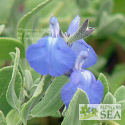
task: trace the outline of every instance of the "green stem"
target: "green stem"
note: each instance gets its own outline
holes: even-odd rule
[[[104,122],[110,125],[121,125],[116,122],[111,120],[108,120]]]

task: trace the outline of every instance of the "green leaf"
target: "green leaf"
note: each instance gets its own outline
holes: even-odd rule
[[[88,27],[88,20],[89,22],[88,18],[80,27],[74,34],[69,37],[67,42],[70,43],[74,42],[80,39],[82,39],[88,36],[93,32],[94,28],[92,28]]]
[[[18,66],[20,57],[20,52],[18,48],[16,48],[16,54],[14,64],[12,75],[9,85],[7,90],[6,97],[7,100],[11,107],[18,109],[19,109],[20,106],[18,97],[17,96],[14,88],[15,84],[16,77],[17,73],[20,74],[18,70]],[[22,83],[22,82],[17,83],[20,84],[21,87]],[[21,78],[21,75],[20,76]]]
[[[125,100],[125,87],[123,86],[121,86],[115,91],[114,96],[115,97],[117,102]]]
[[[103,75],[105,74],[100,73],[99,78],[98,76],[98,81],[99,79],[102,83],[104,87],[104,91],[103,100],[105,96],[109,91],[109,87],[108,82],[105,76]]]
[[[0,24],[5,23],[6,23],[7,18],[8,18],[11,11],[13,5],[15,1],[16,0],[1,0],[0,3],[0,13],[1,11],[0,16]]]
[[[116,100],[113,95],[109,92],[105,95],[103,102],[103,104],[115,104],[116,102]]]
[[[17,32],[18,37],[21,41],[22,42],[24,43],[24,39],[26,34],[29,34],[31,36],[32,29],[33,25],[36,15],[39,11],[40,10],[52,0],[48,0],[46,1],[45,2],[40,4],[30,12],[23,17],[20,22],[18,28],[18,34]],[[31,29],[29,30],[24,30],[26,29]]]
[[[9,53],[11,52],[15,52],[15,47],[18,47],[20,49],[21,53],[21,58],[25,57],[25,53],[23,44],[21,43],[19,42],[21,41],[16,40],[16,39],[4,37],[0,37],[0,59],[11,59]]]
[[[2,68],[0,70],[0,111],[1,109],[6,116],[7,114],[11,109],[11,108],[6,99],[6,93],[9,83],[11,79],[13,68],[13,66],[10,66]],[[22,79],[19,72],[17,72],[15,83],[15,89],[17,97],[19,97],[19,96],[21,89],[21,84],[20,84],[22,81]]]
[[[4,115],[2,111],[0,111],[0,125],[7,125],[6,122],[5,116]]]
[[[120,101],[116,103],[119,104],[121,104],[121,112],[123,112],[125,108],[125,99],[124,101]]]
[[[21,118],[23,122],[24,125],[26,125],[28,115],[30,111],[32,106],[38,102],[42,95],[43,87],[45,79],[45,76],[44,76],[41,81],[40,81],[38,86],[35,91],[32,97],[33,98],[29,98],[31,99],[26,103],[24,104],[21,112]]]
[[[16,109],[12,109],[14,110],[11,110],[8,114],[6,118],[7,125],[21,125],[22,124],[22,120],[21,122],[20,117],[17,110]]]
[[[124,16],[121,14],[116,14],[112,16],[110,15],[107,14],[109,13],[103,12],[101,16],[102,16],[99,24],[97,28],[95,28],[95,30],[93,34],[93,35],[102,36],[108,35],[118,32],[118,30],[119,30],[123,27],[124,23]]]
[[[5,25],[0,25],[0,36],[3,31],[5,26]]]
[[[100,23],[101,17],[104,11],[110,14],[111,14],[111,12],[113,8],[113,0],[106,0],[102,1],[102,2],[99,8],[97,18],[96,25],[98,25]]]
[[[83,121],[79,120],[79,104],[89,104],[89,100],[87,96],[86,92],[82,91],[84,90],[78,89],[70,103],[69,106],[66,117],[64,119],[61,125],[81,125],[81,122]]]
[[[56,77],[51,84],[45,93],[45,95],[41,101],[31,110],[31,114],[35,117],[44,117],[49,116],[53,114],[58,110],[60,109],[63,104],[62,100],[61,99],[61,90],[64,85],[69,82],[69,78],[65,76],[59,76],[61,77]]]

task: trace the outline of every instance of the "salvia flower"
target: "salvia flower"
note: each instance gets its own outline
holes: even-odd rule
[[[56,77],[54,76],[59,76],[63,74],[69,70],[74,66],[76,58],[76,56],[72,49],[68,47],[65,41],[59,36],[59,32],[60,30],[58,22],[56,18],[55,17],[51,17],[50,20],[50,36],[47,36],[42,38],[35,44],[30,45],[27,50],[26,53],[26,57],[30,65],[34,70],[42,75],[44,75],[51,74],[49,75]]]
[[[83,64],[82,68],[88,68],[96,64],[97,60],[97,56],[93,48],[89,45],[82,39],[79,40],[75,42],[70,45],[71,49],[75,52],[76,56],[78,56],[80,52],[84,50],[84,51],[88,52],[88,56]],[[78,16],[76,16],[71,23],[67,31],[67,36],[69,36],[69,37],[77,32],[79,28],[80,21],[80,17]],[[88,19],[87,19],[82,26],[83,30],[84,33],[89,32],[90,34],[93,30],[93,29],[88,27]],[[89,52],[88,50],[89,48]]]
[[[98,79],[96,82],[96,79],[92,72],[91,72],[88,70],[82,69],[82,65],[84,65],[86,58],[89,56],[87,52],[85,51],[81,51],[77,57],[76,63],[75,64],[74,69],[71,74],[70,77],[70,82],[65,85],[62,89],[61,93],[61,97],[63,101],[67,108],[68,108],[69,104],[77,90],[79,88],[85,91],[88,97],[90,105],[91,104],[100,104],[102,100],[103,96],[104,87],[102,83]]]
[[[96,79],[92,72],[91,72],[88,70],[83,69],[83,68],[87,68],[93,66],[97,61],[97,56],[93,48],[89,45],[82,39],[80,39],[75,42],[70,44],[71,49],[73,50],[77,57],[74,67],[71,71],[70,69],[71,74],[70,77],[70,82],[65,85],[62,89],[61,93],[61,97],[63,101],[67,108],[68,108],[69,105],[72,99],[78,88],[79,88],[85,91],[88,97],[90,105],[91,104],[97,104],[101,103],[103,96],[104,87],[102,83],[98,79],[96,82]],[[78,16],[74,18],[74,19],[71,23],[67,31],[67,36],[69,37],[77,33],[79,29],[79,24],[80,20],[79,16]],[[92,31],[91,28],[87,28],[88,22],[88,18],[82,26],[84,31],[83,32],[87,33],[87,35]]]

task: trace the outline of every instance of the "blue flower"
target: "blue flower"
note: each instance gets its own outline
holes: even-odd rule
[[[83,64],[82,68],[88,68],[96,64],[97,60],[97,56],[93,48],[89,45],[82,39],[79,40],[71,44],[71,48],[75,53],[77,57],[82,50],[83,52],[83,50],[88,52],[88,56]],[[72,35],[78,30],[80,21],[80,17],[78,16],[76,16],[71,23],[67,31],[67,36],[71,36]],[[86,28],[86,32],[87,30],[88,29],[90,28]],[[89,20],[87,18],[87,20],[85,22]]]
[[[50,22],[50,36],[43,37],[42,39],[41,39],[35,44],[30,45],[26,51],[26,56],[27,60],[32,68],[37,72],[41,74],[41,75],[45,75],[50,74],[50,75],[56,77],[54,76],[59,76],[63,74],[72,68],[73,68],[74,64],[75,64],[76,56],[72,49],[68,47],[65,41],[59,36],[59,32],[60,30],[58,22],[56,18],[55,17],[51,17]]]
[[[97,56],[95,52],[91,46],[86,43],[83,39],[81,39],[75,42],[70,45],[71,49],[73,50],[77,57],[74,67],[71,71],[70,80],[70,82],[65,85],[62,89],[61,93],[61,97],[63,101],[67,108],[68,108],[69,104],[78,88],[79,88],[85,91],[88,97],[90,104],[97,104],[101,103],[103,96],[104,87],[102,83],[98,79],[96,82],[96,79],[92,72],[91,72],[88,70],[83,69],[83,68],[87,68],[93,66],[97,61]],[[67,32],[67,36],[69,37],[73,34],[78,30],[80,20],[79,16],[78,16],[74,18],[74,19],[71,23],[69,27]]]
[[[90,104],[97,104],[101,103],[103,96],[104,87],[102,83],[98,79],[96,82],[96,79],[92,72],[91,72],[88,70],[82,69],[82,64],[83,66],[87,57],[88,56],[89,56],[87,52],[86,51],[82,51],[78,56],[75,64],[74,69],[70,76],[70,82],[63,87],[61,93],[61,97],[63,101],[67,108],[68,108],[69,104],[78,88],[79,88],[85,91],[88,97]]]

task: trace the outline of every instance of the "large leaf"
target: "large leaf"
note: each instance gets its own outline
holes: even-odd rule
[[[7,18],[8,18],[10,13],[15,0],[0,0],[0,13],[1,11],[0,16],[0,24],[5,23],[6,23]]]
[[[45,79],[45,75],[40,82],[39,83],[39,84],[36,89],[32,97],[28,102],[24,104],[21,112],[21,117],[24,124],[25,125],[26,125],[27,118],[31,108],[34,104],[38,102],[42,95],[43,88]]]
[[[117,102],[121,101],[125,101],[125,87],[123,86],[121,86],[115,91],[114,96],[115,97]]]
[[[0,59],[11,59],[9,53],[11,52],[15,52],[15,47],[18,47],[20,49],[21,53],[21,58],[25,57],[25,53],[23,44],[21,43],[19,42],[21,41],[16,40],[16,39],[4,37],[0,37]]]
[[[103,99],[105,96],[109,91],[109,87],[108,82],[105,76],[101,73],[100,72],[100,76],[99,74],[98,81],[99,79],[102,83],[104,87],[104,92]]]
[[[4,115],[2,111],[0,111],[0,125],[7,125],[6,122],[5,116]]]
[[[45,3],[40,4],[30,12],[23,17],[20,22],[18,28],[18,38],[20,38],[21,42],[25,43],[24,42],[25,36],[27,34],[29,34],[30,37],[31,35],[33,25],[36,15],[39,11],[40,10],[52,0],[48,0],[44,2]],[[26,29],[28,30],[25,30]]]
[[[11,109],[11,108],[6,99],[6,94],[7,88],[11,79],[13,68],[13,66],[10,66],[2,68],[0,70],[0,111],[1,109],[6,116],[7,114]],[[15,85],[15,89],[17,97],[19,97],[20,92],[21,88],[21,85],[20,84],[22,80],[19,71],[16,76]]]
[[[21,122],[20,117],[18,111],[15,109],[14,109],[10,111],[7,115],[6,119],[7,125],[21,125],[22,124],[22,120]]]
[[[67,83],[68,83],[69,80],[68,77],[64,76],[59,76],[61,77],[56,77],[53,81],[50,86],[45,93],[45,95],[43,99],[31,110],[31,114],[35,117],[44,117],[49,116],[55,113],[63,104],[62,100],[61,99],[61,90],[63,86]]]
[[[61,125],[81,125],[81,122],[83,121],[79,120],[79,104],[89,104],[89,100],[87,96],[86,92],[82,91],[84,90],[78,89],[73,98],[71,101],[71,104],[70,102],[66,117],[64,119]]]
[[[16,48],[16,53],[13,69],[12,76],[7,90],[6,97],[7,100],[11,107],[18,109],[19,109],[20,105],[19,100],[17,96],[15,91],[15,87],[13,86],[15,86],[15,82],[17,74],[17,73],[20,74],[18,70],[18,66],[20,57],[20,52],[18,48]],[[22,85],[22,81],[17,84],[20,84],[20,87]],[[21,74],[20,77],[21,79]]]

